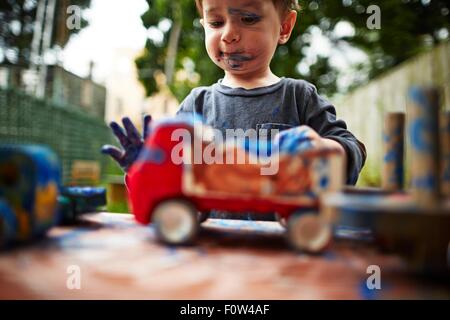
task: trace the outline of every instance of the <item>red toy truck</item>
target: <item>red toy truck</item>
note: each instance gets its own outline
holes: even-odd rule
[[[127,179],[131,209],[137,221],[143,224],[153,223],[159,240],[172,245],[184,244],[192,241],[198,232],[200,223],[207,219],[208,213],[212,210],[235,212],[250,211],[260,213],[276,212],[280,221],[287,221],[287,238],[294,249],[317,253],[327,246],[332,237],[331,227],[318,216],[320,198],[324,193],[340,189],[344,181],[344,163],[342,155],[335,149],[315,149],[292,155],[288,154],[275,153],[265,158],[265,162],[259,160],[255,161],[255,155],[243,148],[214,141],[204,132],[210,132],[212,128],[179,118],[176,118],[152,124],[151,132],[138,158],[129,171]],[[269,169],[269,160],[272,167],[278,168],[273,174],[262,175],[263,168]],[[221,161],[232,156],[242,161]],[[205,161],[206,154],[218,161]]]

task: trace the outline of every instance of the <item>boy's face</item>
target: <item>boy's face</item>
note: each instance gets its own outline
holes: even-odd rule
[[[283,23],[281,15],[272,0],[203,0],[203,17],[202,21],[205,31],[205,43],[209,57],[221,68],[226,72],[236,75],[243,75],[257,73],[268,68],[278,44],[287,42],[293,25],[290,29],[287,38],[283,35],[282,29]]]

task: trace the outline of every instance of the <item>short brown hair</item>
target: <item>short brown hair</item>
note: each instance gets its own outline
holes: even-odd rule
[[[298,1],[299,0],[272,0],[272,1],[276,7],[280,10],[280,12],[284,13],[290,10],[299,10],[300,8]],[[195,0],[198,12],[199,12],[200,16],[203,16],[203,13],[202,0]]]

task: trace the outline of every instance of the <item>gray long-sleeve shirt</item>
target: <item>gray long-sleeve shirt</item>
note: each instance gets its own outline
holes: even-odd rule
[[[194,112],[202,116],[206,124],[220,130],[225,134],[225,129],[254,129],[258,131],[262,129],[276,129],[280,130],[302,125],[309,126],[319,133],[321,137],[335,140],[343,146],[347,155],[347,184],[355,184],[366,159],[366,150],[364,144],[357,140],[353,134],[347,130],[346,122],[337,119],[335,107],[319,95],[315,87],[306,81],[287,78],[282,78],[279,82],[269,86],[247,90],[243,88],[231,88],[223,85],[221,80],[212,86],[194,88],[182,103],[178,112]]]

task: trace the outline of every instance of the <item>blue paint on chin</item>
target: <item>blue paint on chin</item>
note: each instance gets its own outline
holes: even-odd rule
[[[227,65],[232,69],[237,70],[241,68],[242,66],[242,65],[233,61],[230,61],[230,59],[226,59],[224,60]]]
[[[227,60],[237,62],[243,62],[252,60],[252,57],[248,55],[236,53],[232,54],[231,54],[225,59]]]
[[[232,53],[225,56],[222,52],[221,57],[228,66],[233,69],[238,69],[242,68],[243,64],[244,63],[253,60],[252,56],[240,53]]]

